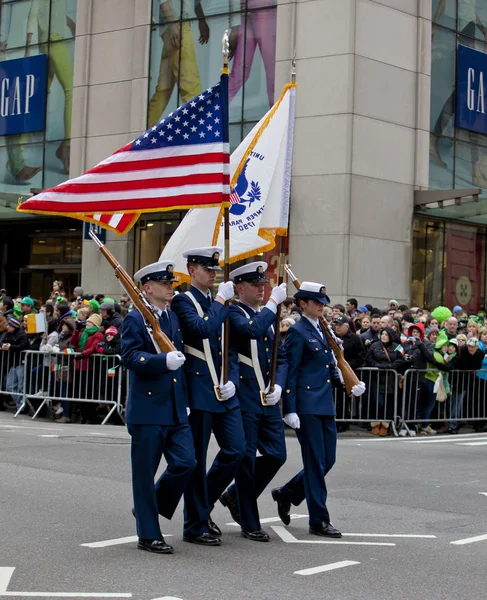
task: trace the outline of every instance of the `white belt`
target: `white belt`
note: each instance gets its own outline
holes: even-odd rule
[[[239,362],[241,362],[253,368],[259,387],[260,392],[264,393],[266,387],[259,360],[258,355],[258,349],[257,340],[251,338],[250,342],[251,358],[246,357],[245,355],[239,354],[238,355]],[[250,316],[240,305],[239,307],[248,319],[250,320]]]
[[[187,345],[184,346],[184,351],[189,354],[206,362],[208,367],[215,391],[215,395],[221,402],[221,398],[218,395],[216,389],[220,387],[220,383],[212,356],[210,343],[208,338],[202,339],[203,347],[203,352]],[[192,301],[200,318],[204,318],[204,312],[201,306],[191,292],[187,291],[185,293]],[[224,333],[222,324],[222,339],[224,339]]]

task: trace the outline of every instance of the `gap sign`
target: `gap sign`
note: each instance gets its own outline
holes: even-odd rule
[[[44,131],[45,121],[46,86],[47,62],[47,55],[43,54],[35,56],[0,62],[0,135],[7,135],[38,131]]]

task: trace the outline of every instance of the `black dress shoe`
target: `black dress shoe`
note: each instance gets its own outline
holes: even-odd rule
[[[324,537],[341,538],[342,536],[341,532],[337,529],[330,523],[323,522],[322,524],[318,525],[310,525],[309,529],[309,533],[320,536]]]
[[[228,508],[231,514],[233,520],[238,524],[240,524],[240,515],[238,505],[227,491],[226,491],[220,496],[219,500],[224,507]]]
[[[285,525],[289,525],[291,520],[290,515],[291,503],[283,499],[280,492],[280,488],[274,488],[271,492],[272,497],[277,503],[278,513],[281,520]]]
[[[268,534],[264,531],[263,530],[247,531],[242,530],[241,532],[242,536],[250,540],[254,541],[265,542],[269,542],[270,538]]]
[[[222,535],[222,533],[219,527],[209,518],[208,521],[208,528],[210,535],[215,536],[213,537],[218,537]]]
[[[139,539],[137,544],[137,548],[143,550],[154,553],[163,554],[172,554],[174,551],[173,547],[165,542],[163,538],[161,539]]]
[[[220,546],[222,542],[220,538],[214,536],[208,533],[204,533],[196,536],[191,535],[187,535],[183,536],[183,540],[187,542],[199,545],[208,546]]]

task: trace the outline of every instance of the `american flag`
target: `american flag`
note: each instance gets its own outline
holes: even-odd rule
[[[149,130],[79,177],[42,192],[19,205],[18,210],[24,212],[56,214],[85,220],[116,231],[120,234],[126,233],[134,224],[141,213],[219,205],[229,201],[230,185],[229,160],[227,75],[222,75],[221,82],[209,88],[161,120]]]
[[[230,204],[236,204],[240,202],[240,198],[238,194],[235,190],[236,189],[232,189],[230,195],[230,199],[229,197]]]

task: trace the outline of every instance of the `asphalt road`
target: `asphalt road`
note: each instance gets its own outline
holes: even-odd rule
[[[0,413],[0,597],[131,597],[137,600],[171,599],[198,600],[322,599],[345,600],[433,598],[458,600],[487,597],[485,567],[487,560],[487,434],[413,439],[340,439],[338,447],[338,462],[328,477],[329,507],[335,525],[346,534],[341,541],[327,542],[308,533],[305,503],[294,509],[296,516],[287,529],[277,518],[275,505],[267,491],[259,500],[262,519],[276,519],[263,524],[272,537],[270,544],[255,543],[241,537],[225,508],[217,506],[212,517],[223,528],[223,546],[216,548],[203,548],[182,542],[182,509],[173,520],[161,525],[176,553],[170,556],[158,556],[137,550],[133,540],[92,547],[83,545],[135,536],[130,484],[129,437],[123,427],[105,426],[58,425],[26,418],[16,419]],[[287,437],[289,460],[276,477],[275,484],[283,484],[302,467],[298,446],[294,437]],[[330,570],[306,571],[327,565]]]

